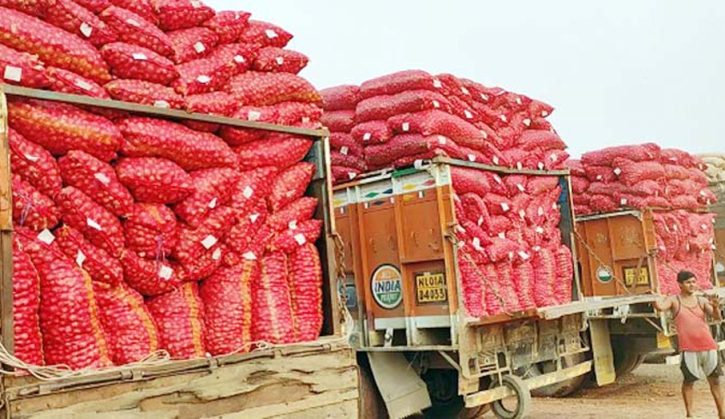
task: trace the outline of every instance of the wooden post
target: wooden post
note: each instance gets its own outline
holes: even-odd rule
[[[13,274],[12,257],[12,205],[11,182],[10,163],[8,139],[8,112],[6,96],[0,85],[0,334],[0,340],[4,346],[10,353],[14,353],[13,318],[13,293],[12,278]]]

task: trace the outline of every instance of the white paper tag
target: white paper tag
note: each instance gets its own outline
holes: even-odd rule
[[[615,168],[613,171],[615,175],[619,176],[622,172],[623,171],[619,168]]]
[[[533,249],[534,251],[539,252],[541,249],[541,247],[537,245],[538,246],[534,246]]]
[[[441,88],[442,86],[442,84],[440,80],[438,79],[434,79],[433,82],[433,86],[436,88]]]
[[[473,247],[478,250],[479,249],[481,248],[480,243],[480,239],[476,237],[474,237],[472,241]]]
[[[516,102],[518,105],[522,105],[522,101],[520,97],[518,97],[516,98]]]
[[[445,137],[441,136],[438,136],[437,139],[438,143],[442,145],[445,145],[447,141]]]
[[[521,162],[517,162],[516,165],[519,170],[522,170],[523,168],[523,166]]]
[[[248,110],[247,119],[250,121],[256,121],[260,119],[262,115],[261,112],[252,110],[250,110],[249,112]]]
[[[521,258],[521,259],[525,261],[529,259],[530,257],[530,256],[527,252],[523,251],[519,251],[518,254]]]
[[[466,232],[466,231],[462,226],[458,225],[456,225],[455,229],[457,233],[465,234]]]
[[[363,137],[363,141],[369,141],[371,139],[372,135],[372,134],[368,132],[369,133],[365,133]]]
[[[507,203],[503,202],[502,204],[501,202],[501,207],[504,212],[508,212],[510,209],[509,205]]]
[[[217,198],[215,197],[209,202],[208,206],[211,210],[212,209],[216,208],[217,204]]]
[[[135,27],[139,27],[142,25],[139,22],[133,19],[127,19],[126,22],[130,25]]]
[[[525,187],[521,184],[517,184],[516,186],[519,191],[524,192],[525,192]]]
[[[212,255],[212,259],[215,260],[215,261],[220,259],[222,255],[222,251],[220,248],[216,248]]]
[[[482,225],[484,220],[482,216],[479,216],[479,219],[477,221],[477,225],[480,226]]]
[[[508,121],[506,116],[504,115],[500,115],[500,117],[501,121],[506,122]]]
[[[110,184],[110,179],[104,174],[99,172],[94,174],[94,178],[103,184],[106,185]]]
[[[538,226],[537,228],[536,226],[535,232],[539,234],[543,234],[544,233],[544,229],[542,227]]]
[[[537,210],[537,214],[540,216],[543,216],[544,215],[544,211],[542,207],[540,205]]]
[[[402,131],[404,132],[408,132],[410,128],[410,124],[408,122],[404,122],[402,125]]]
[[[169,108],[170,106],[170,105],[167,101],[163,100],[156,100],[153,105],[154,107],[163,108]]]
[[[487,139],[488,137],[487,133],[484,130],[480,130],[480,131],[482,135],[483,139]]]
[[[471,119],[473,118],[473,114],[469,111],[468,110],[464,110],[464,115],[465,115],[467,119]]]
[[[470,93],[468,89],[466,87],[462,86],[461,85],[461,89],[462,93],[466,95],[470,95]]]
[[[543,162],[539,162],[537,166],[539,169],[540,170],[544,170],[545,166]]]
[[[269,29],[265,30],[265,32],[266,36],[270,39],[274,39],[274,38],[278,37],[278,34],[272,29]]]
[[[298,228],[296,220],[293,220],[289,222],[288,227],[291,230],[296,230]]]
[[[620,205],[623,206],[627,205],[628,202],[626,198],[621,198],[620,201]]]
[[[239,55],[235,55],[233,59],[235,62],[240,64],[246,62],[245,58],[243,56]]]
[[[243,254],[242,257],[247,260],[254,261],[252,260],[257,260],[257,258],[256,254],[250,251]]]
[[[344,146],[340,148],[340,153],[344,155],[348,155],[349,150],[347,146]]]
[[[193,46],[195,51],[199,54],[203,53],[206,49],[206,48],[203,43],[199,42],[196,42]]]
[[[162,265],[158,273],[158,276],[163,279],[168,280],[170,279],[173,274],[173,269],[165,265]]]
[[[282,65],[284,64],[284,58],[280,56],[278,58],[277,56],[275,60],[277,64],[281,66]]]
[[[541,116],[543,117],[547,117],[548,116],[548,112],[544,110],[541,112]]]
[[[76,258],[76,262],[78,266],[82,268],[82,266],[86,258],[85,254],[80,250],[78,250]]]
[[[148,59],[146,55],[143,53],[133,53],[132,56],[133,59],[139,61],[144,61]]]
[[[701,196],[705,197],[707,195],[705,191],[706,190],[701,190],[700,193]]]
[[[493,177],[494,181],[499,184],[503,184],[502,180],[499,175],[494,174]]]
[[[199,75],[196,80],[200,83],[204,84],[208,84],[211,80],[211,79],[209,76],[205,75]]]
[[[190,2],[192,6],[192,7],[197,8],[201,8],[202,6],[201,2],[200,2],[196,0],[191,0]]]
[[[27,154],[24,155],[26,159],[32,162],[36,162],[40,159],[39,157]]]
[[[552,160],[552,162],[556,162],[558,159],[558,155],[556,153],[552,153],[550,156],[550,160]]]
[[[55,240],[55,236],[48,229],[44,229],[38,234],[37,238],[42,242],[48,245],[49,245]]]
[[[523,120],[523,124],[528,127],[531,125],[531,120],[527,118]]]
[[[499,164],[499,160],[498,156],[493,156],[492,160],[495,165],[498,165]]]
[[[93,86],[87,82],[83,80],[76,80],[75,83],[76,86],[84,90],[89,91],[91,90]]]
[[[87,23],[83,22],[80,26],[80,32],[87,38],[89,38],[91,35],[93,31],[93,28],[89,25]]]
[[[498,234],[498,237],[502,239],[505,239],[506,238],[505,233],[506,232],[502,232]]]
[[[468,154],[468,156],[467,156],[469,161],[474,162],[476,161],[476,156],[472,154]]]
[[[306,241],[306,237],[302,234],[301,233],[294,236],[295,241],[300,245],[300,246],[305,244],[307,240]]]
[[[90,218],[87,218],[86,222],[88,226],[99,231],[102,231],[102,228],[100,224],[99,224],[94,220]]]
[[[212,235],[209,235],[201,241],[201,243],[207,250],[214,246],[218,241],[216,237]]]
[[[414,168],[417,170],[421,170],[423,166],[423,160],[419,159],[418,159],[414,161]]]
[[[256,213],[252,214],[251,214],[249,218],[252,223],[255,223],[260,216],[260,214]]]
[[[596,180],[601,181],[602,181],[603,177],[602,175],[597,175],[596,178]]]
[[[307,123],[311,122],[310,118],[306,116],[304,117],[302,117],[301,121],[306,124]]]
[[[438,108],[440,108],[440,104],[437,100],[433,100],[433,107],[437,109]]]
[[[22,78],[22,69],[18,67],[8,65],[5,67],[3,79],[16,82],[20,82]]]
[[[519,211],[519,215],[522,220],[524,219],[526,214],[524,210],[522,209],[520,210]]]
[[[246,186],[242,193],[245,198],[248,199],[252,196],[254,191],[253,190],[250,186]]]
[[[489,99],[489,98],[486,94],[482,93],[480,93],[480,95],[481,99],[482,99],[487,102]]]

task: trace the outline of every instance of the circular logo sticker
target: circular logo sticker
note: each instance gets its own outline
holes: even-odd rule
[[[371,289],[374,299],[380,307],[387,309],[393,309],[400,305],[402,301],[402,277],[398,268],[392,265],[381,265],[373,272],[371,280]]]
[[[601,266],[597,268],[596,274],[598,281],[605,284],[611,282],[613,278],[613,273],[610,267],[608,266]]]

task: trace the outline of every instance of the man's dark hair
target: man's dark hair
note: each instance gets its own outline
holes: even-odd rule
[[[689,271],[688,271],[683,270],[678,273],[677,278],[678,283],[682,284],[683,283],[687,280],[695,277],[695,274]]]

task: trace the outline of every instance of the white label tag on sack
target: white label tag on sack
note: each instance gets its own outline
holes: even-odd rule
[[[482,225],[484,220],[482,216],[479,216],[479,219],[477,221],[478,226],[481,226]]]
[[[439,144],[444,145],[446,144],[447,140],[445,137],[439,135],[438,137],[437,135],[437,140]]]
[[[614,168],[613,171],[615,175],[619,176],[622,172],[623,171],[619,168]]]
[[[703,197],[704,197],[708,194],[704,191],[706,190],[701,190],[699,194]]]
[[[597,175],[596,178],[596,180],[601,181],[602,181],[603,177],[602,175]]]
[[[78,250],[76,258],[76,262],[78,266],[82,268],[83,264],[86,259],[86,257],[84,253],[80,250]]]
[[[552,160],[552,162],[556,162],[558,159],[558,155],[556,153],[552,153],[550,156],[550,160]]]
[[[242,256],[244,259],[252,261],[257,260],[257,258],[256,254],[250,251],[245,253]]]
[[[244,57],[240,55],[235,55],[233,59],[234,59],[235,62],[241,64],[241,63],[245,63],[246,61]]]
[[[296,220],[293,220],[289,222],[288,227],[291,230],[296,230],[298,228]]]
[[[4,79],[9,81],[20,82],[22,78],[22,69],[18,67],[7,65],[5,68],[3,77]]]
[[[278,37],[278,34],[272,29],[269,29],[265,30],[265,32],[266,36],[270,39],[274,39],[274,38]]]
[[[201,8],[202,6],[201,2],[200,2],[196,0],[191,0],[190,2],[192,6],[192,7],[197,8]]]
[[[252,223],[255,223],[260,216],[260,214],[256,213],[252,214],[251,214],[249,218]]]
[[[438,108],[440,108],[440,104],[437,100],[433,100],[433,107],[437,109]]]
[[[523,168],[523,166],[521,162],[517,162],[517,164],[516,165],[519,170],[522,170]]]
[[[212,235],[209,235],[201,241],[201,243],[207,250],[214,246],[218,241],[216,237]]]
[[[246,186],[242,193],[245,198],[248,199],[252,196],[254,191],[253,190],[250,186]]]
[[[87,38],[89,38],[91,35],[93,31],[93,28],[89,25],[87,23],[83,22],[80,26],[80,32]]]
[[[701,228],[704,230],[707,230],[708,228],[709,227],[705,224],[701,224]]]
[[[363,141],[369,141],[371,139],[372,135],[372,134],[368,132],[369,133],[365,133],[363,137]]]
[[[487,139],[488,137],[487,133],[483,130],[480,130],[480,132],[482,135],[483,139]]]
[[[357,174],[353,172],[349,172],[351,173],[348,173],[348,176],[350,180],[352,180],[356,178],[357,176]]]
[[[100,224],[99,224],[94,220],[90,218],[87,218],[86,222],[88,226],[99,231],[102,231],[102,228]]]
[[[419,159],[414,161],[414,168],[417,170],[422,170],[423,166],[423,160]]]
[[[138,28],[139,27],[142,25],[137,21],[133,19],[127,19],[126,22],[130,25]]]
[[[500,115],[500,117],[501,121],[506,122],[507,122],[507,118],[506,115]]]
[[[460,241],[457,243],[457,247],[460,249],[461,249],[465,246],[465,242],[464,241]]]
[[[472,242],[473,247],[477,250],[480,250],[481,248],[480,243],[480,239],[476,237],[474,237],[472,241]]]
[[[498,235],[499,238],[504,239],[506,238],[505,233],[506,232],[500,232]]]
[[[495,165],[498,165],[500,160],[499,160],[498,156],[493,156],[492,160]]]
[[[525,188],[522,184],[518,184],[516,185],[517,189],[519,189],[520,192],[525,192]]]
[[[146,55],[143,53],[133,53],[132,56],[133,59],[139,61],[144,61],[148,59]]]
[[[469,161],[474,162],[476,161],[476,156],[472,154],[468,154],[468,156],[467,156]]]
[[[499,184],[503,184],[501,177],[495,174],[493,176],[494,181]]]
[[[404,122],[402,125],[402,131],[404,132],[408,132],[410,128],[410,124],[408,122]]]
[[[302,117],[301,122],[302,120],[302,123],[306,124],[311,122],[311,119],[309,117],[305,116],[306,117]]]
[[[556,201],[555,203],[552,203],[552,208],[553,210],[557,210],[558,209]]]
[[[503,202],[502,204],[501,202],[501,207],[504,212],[508,212],[510,209],[509,205],[507,203]]]
[[[439,79],[435,79],[434,78],[433,83],[434,88],[441,88],[442,86],[442,84],[440,80]]]
[[[531,257],[527,252],[523,251],[519,251],[518,254],[521,258],[521,259],[525,261],[529,259]]]
[[[524,219],[526,214],[524,210],[522,209],[523,210],[519,210],[519,215],[522,220]]]
[[[27,154],[24,155],[26,159],[32,162],[36,162],[40,159],[39,157]]]
[[[283,65],[284,63],[284,58],[280,56],[278,58],[277,56],[275,60],[278,65]]]
[[[539,162],[537,166],[539,169],[540,170],[544,170],[545,166],[543,162]]]
[[[340,153],[344,155],[348,155],[349,150],[347,146],[344,146],[340,148]]]
[[[212,259],[215,260],[215,261],[220,259],[222,255],[222,251],[220,248],[216,248],[212,255]]]
[[[461,89],[462,93],[466,95],[470,95],[470,93],[468,89],[466,87],[462,86]]]
[[[199,42],[196,42],[193,47],[194,47],[194,49],[198,54],[203,53],[206,49],[206,48],[203,43]]]
[[[516,102],[518,105],[522,105],[522,101],[520,97],[518,97],[516,98]]]
[[[256,121],[260,119],[262,115],[261,112],[251,110],[253,111],[249,111],[247,115],[247,119],[250,121]]]
[[[94,174],[94,178],[104,185],[106,185],[110,184],[110,180],[105,174],[98,172]]]
[[[543,207],[539,206],[537,210],[537,214],[540,216],[543,216],[544,214],[544,212]]]
[[[55,237],[50,230],[46,229],[45,229],[39,233],[37,237],[40,241],[48,245],[52,244],[52,243],[55,239]]]
[[[159,268],[158,276],[163,279],[168,280],[170,279],[173,274],[173,269],[165,265],[162,265],[160,269]]]
[[[543,234],[544,233],[544,229],[542,227],[538,226],[537,228],[536,226],[535,232],[539,234]]]
[[[75,83],[76,86],[84,90],[89,91],[91,90],[93,86],[87,82],[83,80],[76,80]]]
[[[533,249],[534,251],[539,252],[541,249],[541,247],[537,245],[538,246],[534,246]]]
[[[531,125],[531,120],[527,118],[523,120],[523,124],[528,127]]]
[[[484,101],[488,101],[489,99],[488,95],[484,94],[485,93],[480,93],[481,100],[482,98]]]
[[[200,83],[204,84],[208,84],[211,80],[211,79],[209,76],[205,75],[199,75],[196,80]]]
[[[301,246],[305,244],[307,240],[306,241],[306,237],[302,234],[301,233],[294,236],[295,241]]]
[[[628,202],[629,201],[625,198],[621,198],[620,201],[620,205],[622,206],[626,206]]]
[[[465,115],[467,119],[471,119],[473,118],[473,114],[469,111],[468,110],[464,110],[464,115]]]
[[[217,204],[217,198],[215,197],[209,202],[208,206],[211,210],[212,209],[216,208]]]
[[[170,104],[167,101],[163,100],[156,100],[154,103],[153,107],[164,108],[170,108]]]
[[[672,228],[672,230],[676,232],[678,231],[678,227],[677,225],[673,225]]]
[[[548,112],[544,110],[541,112],[541,116],[543,117],[547,117],[548,116]]]
[[[455,229],[457,233],[465,234],[466,232],[466,231],[462,226],[458,225],[456,225]]]

